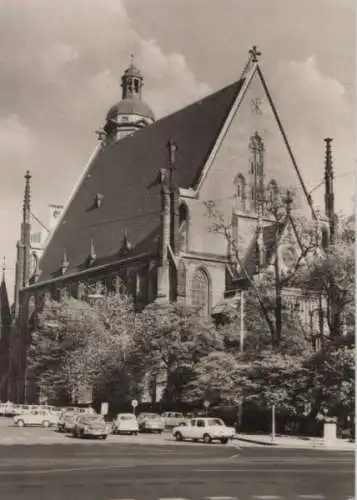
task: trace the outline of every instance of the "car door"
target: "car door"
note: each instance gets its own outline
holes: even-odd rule
[[[197,432],[196,425],[196,421],[197,420],[193,419],[187,424],[189,425],[180,427],[180,430],[182,427],[182,432],[183,436],[190,439],[194,439]]]
[[[201,419],[197,419],[196,426],[196,438],[198,439],[202,439],[204,434],[205,434],[206,428],[205,430],[206,425],[204,424],[206,424],[205,420]]]

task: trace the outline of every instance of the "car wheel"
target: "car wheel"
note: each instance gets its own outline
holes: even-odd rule
[[[50,422],[47,420],[46,420],[42,422],[42,426],[45,428],[48,428],[50,426]]]
[[[199,440],[195,438],[195,439],[192,440],[192,441],[197,443]]]
[[[204,434],[203,438],[203,442],[207,444],[211,443],[212,441],[212,440],[209,434]]]
[[[78,435],[80,438],[84,438],[85,437],[83,428],[82,430],[79,431]]]
[[[136,431],[133,433],[136,437],[138,434],[138,432]]]
[[[183,437],[181,433],[177,431],[175,434],[175,437],[176,441],[182,441],[183,439]]]
[[[221,438],[221,443],[223,444],[227,444],[228,442],[228,438]]]
[[[23,420],[18,420],[16,425],[21,428],[25,426],[25,424]]]
[[[163,430],[158,430],[158,432],[157,430],[158,434],[162,434]]]
[[[107,435],[102,435],[102,439],[105,440],[107,439]]]

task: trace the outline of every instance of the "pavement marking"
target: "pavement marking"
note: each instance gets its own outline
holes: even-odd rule
[[[297,498],[308,500],[310,499],[311,500],[316,499],[314,500],[323,499],[326,497],[324,495],[316,494],[300,494],[302,495],[297,495]]]
[[[254,468],[254,470],[251,468],[237,468],[233,469],[233,468],[228,469],[218,468],[213,469],[194,469],[194,472],[240,472],[257,473],[255,472],[263,473],[267,473],[276,472],[276,468]],[[312,474],[331,474],[331,469],[315,469],[295,468],[293,469],[283,469],[284,473],[289,473]],[[335,474],[350,474],[355,472],[354,469],[346,469],[342,470],[335,471]]]
[[[109,466],[102,466],[82,467],[68,468],[46,469],[40,470],[36,469],[26,470],[6,470],[0,471],[0,475],[10,475],[43,474],[60,473],[65,472],[88,471],[95,471],[111,469],[122,469],[133,468],[133,465],[111,465]]]
[[[204,497],[208,500],[238,500],[237,497],[225,496],[211,496],[207,497]]]
[[[168,498],[158,498],[158,500],[188,500],[184,498],[167,497]]]
[[[278,500],[282,498],[281,496],[277,495],[254,495],[253,498],[261,500]]]

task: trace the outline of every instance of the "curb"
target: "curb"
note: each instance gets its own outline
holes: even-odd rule
[[[273,446],[282,448],[299,449],[316,449],[330,451],[355,451],[355,446],[346,447],[339,445],[327,445],[323,443],[309,443],[311,444],[303,443],[299,444],[295,443],[282,443],[265,441],[246,438],[236,436],[238,437],[233,438],[239,441],[255,444],[262,446]]]

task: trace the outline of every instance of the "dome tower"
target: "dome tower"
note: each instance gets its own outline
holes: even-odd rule
[[[121,79],[122,95],[122,100],[113,105],[109,110],[106,117],[106,123],[103,129],[106,143],[111,143],[125,136],[141,129],[153,123],[155,120],[154,114],[150,108],[142,99],[142,88],[144,83],[144,79],[142,74],[138,68],[134,65],[133,56],[130,66],[125,70]],[[100,139],[103,139],[103,132],[100,136]]]

